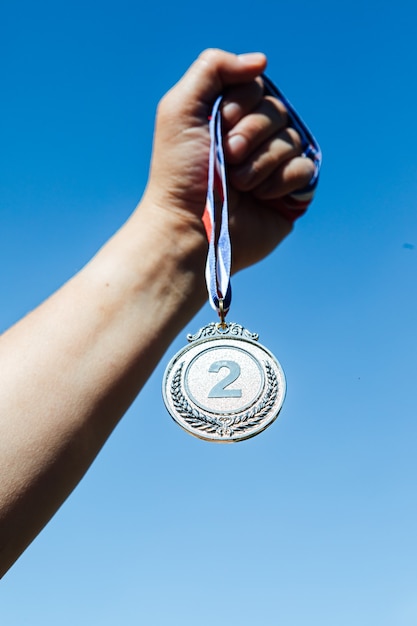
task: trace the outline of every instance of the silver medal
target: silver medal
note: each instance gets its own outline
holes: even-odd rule
[[[188,335],[189,344],[176,354],[167,366],[163,381],[163,395],[166,406],[173,419],[185,430],[196,437],[209,441],[224,443],[236,442],[255,436],[269,426],[277,417],[284,401],[286,386],[284,372],[273,354],[258,342],[258,335],[235,323],[210,323],[194,335]]]

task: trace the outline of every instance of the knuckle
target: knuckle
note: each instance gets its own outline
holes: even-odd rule
[[[285,132],[287,139],[292,146],[298,151],[301,151],[302,147],[302,141],[300,136],[298,132],[292,127],[288,127]]]
[[[275,117],[279,116],[278,117],[283,125],[287,125],[289,121],[288,112],[285,106],[282,101],[272,96],[265,96],[264,98],[267,105],[273,112]]]
[[[306,181],[306,185],[310,182],[314,175],[316,171],[316,168],[312,160],[308,158],[303,158],[303,162],[304,162],[303,166],[304,174]]]
[[[293,181],[298,183],[300,188],[308,184],[312,178],[315,172],[315,168],[314,164],[311,159],[302,157],[298,157],[293,159],[291,166],[290,175]]]
[[[208,48],[201,52],[198,58],[198,61],[203,64],[209,66],[217,63],[222,53],[219,49],[215,48]]]
[[[158,119],[165,119],[168,115],[171,109],[171,105],[170,102],[172,98],[172,95],[170,91],[169,91],[161,98],[157,106],[156,114]]]
[[[178,85],[174,85],[170,90],[166,92],[158,102],[156,112],[157,120],[162,123],[167,123],[174,119],[178,119],[178,115],[184,108],[183,98],[181,96]]]

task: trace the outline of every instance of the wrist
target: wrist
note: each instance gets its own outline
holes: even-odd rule
[[[159,207],[149,200],[145,198],[138,206],[128,221],[104,247],[96,258],[102,275],[101,280],[118,286],[119,297],[133,304],[141,314],[145,314],[153,319],[153,327],[160,333],[165,326],[171,341],[205,302],[207,294],[204,276],[207,251],[207,241],[202,221],[177,209],[168,209]]]

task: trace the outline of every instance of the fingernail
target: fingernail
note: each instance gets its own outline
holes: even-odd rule
[[[262,53],[257,52],[253,53],[247,53],[239,54],[238,57],[241,60],[246,64],[250,65],[255,64],[264,63],[266,59],[264,54]]]
[[[228,146],[229,150],[233,155],[234,157],[238,158],[244,155],[247,147],[247,142],[245,138],[240,134],[236,134],[228,138]]]
[[[222,109],[222,113],[224,117],[230,125],[234,125],[238,121],[240,117],[240,109],[239,105],[235,102],[228,102],[223,105]]]

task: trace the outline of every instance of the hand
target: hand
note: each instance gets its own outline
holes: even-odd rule
[[[192,231],[203,234],[201,219],[205,207],[209,146],[208,118],[215,100],[219,94],[225,94],[222,110],[224,125],[224,145],[230,190],[229,203],[234,271],[256,262],[272,251],[291,229],[291,224],[274,209],[274,202],[287,194],[308,184],[314,172],[314,164],[308,159],[302,158],[300,138],[296,131],[289,126],[285,108],[278,100],[264,95],[261,74],[265,69],[267,59],[260,53],[239,56],[218,50],[204,51],[180,81],[161,101],[158,110],[151,173],[147,190],[145,195],[158,210],[174,212]]]

